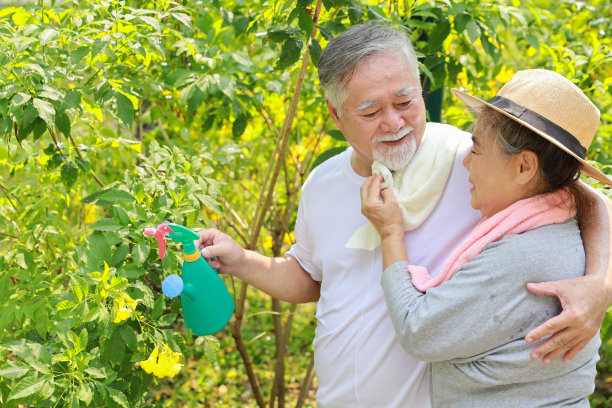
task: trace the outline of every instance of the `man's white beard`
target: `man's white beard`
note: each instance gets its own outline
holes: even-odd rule
[[[374,159],[387,167],[390,171],[397,171],[407,166],[416,152],[417,148],[416,139],[412,127],[406,127],[395,133],[389,133],[376,137],[372,140],[373,148],[372,154]],[[405,136],[409,139],[403,142],[399,147],[388,147],[376,142],[392,141],[400,139]]]

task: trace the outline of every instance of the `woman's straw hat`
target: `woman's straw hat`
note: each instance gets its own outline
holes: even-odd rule
[[[453,89],[452,93],[472,108],[487,106],[503,114],[535,132],[577,159],[582,165],[582,171],[596,180],[612,186],[612,180],[586,161],[587,150],[593,139],[599,124],[600,114],[597,108],[576,85],[560,74],[544,69],[531,69],[517,72],[499,91],[495,97],[488,103],[466,93]]]

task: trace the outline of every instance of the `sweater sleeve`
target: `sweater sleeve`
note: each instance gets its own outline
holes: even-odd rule
[[[560,224],[540,228],[523,234],[508,236],[488,246],[474,259],[456,272],[452,279],[437,287],[431,288],[424,294],[415,289],[407,270],[408,262],[400,262],[392,265],[385,270],[382,277],[382,285],[393,324],[401,345],[410,354],[419,359],[431,362],[458,359],[468,359],[523,337],[530,330],[561,311],[560,305],[556,297],[532,295],[525,287],[525,283],[563,279],[584,274],[584,252],[577,227],[574,222],[575,231]]]

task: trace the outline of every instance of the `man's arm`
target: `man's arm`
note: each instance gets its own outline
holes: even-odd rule
[[[195,242],[196,247],[200,249],[204,258],[208,260],[212,268],[217,270],[221,273],[228,273],[248,283],[270,295],[280,300],[295,303],[317,301],[320,293],[320,283],[315,281],[311,277],[301,266],[296,259],[290,256],[271,258],[243,248],[227,235],[215,229],[207,229],[199,232],[200,239]]]
[[[527,284],[528,290],[537,295],[549,295],[558,296],[564,311],[559,315],[550,319],[526,335],[526,342],[533,342],[551,334],[552,336],[533,350],[531,356],[534,360],[542,357],[545,365],[563,354],[563,362],[568,362],[597,334],[609,305],[612,301],[612,269],[611,248],[612,202],[602,194],[584,184],[579,183],[585,194],[586,200],[584,207],[578,216],[586,254],[586,273],[584,277],[553,282],[531,283]]]

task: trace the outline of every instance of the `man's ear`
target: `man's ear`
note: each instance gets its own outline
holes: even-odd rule
[[[539,166],[539,161],[537,155],[533,151],[525,150],[518,154],[515,158],[516,162],[516,182],[521,185],[526,186],[530,184],[533,181],[537,180],[538,176]]]
[[[326,98],[327,99],[325,99],[328,110],[332,119],[338,128],[341,130],[340,127],[340,118],[337,110],[333,105],[330,100]]]

